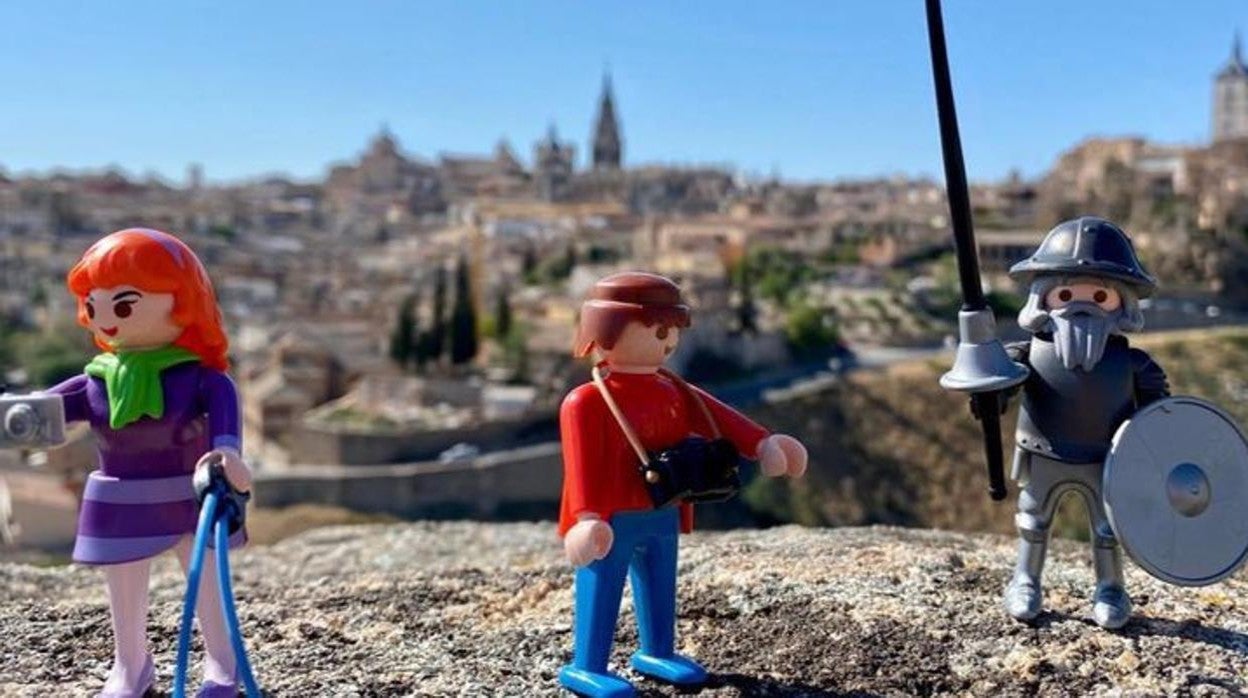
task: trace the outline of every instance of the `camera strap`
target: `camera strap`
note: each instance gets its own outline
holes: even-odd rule
[[[607,387],[601,371],[601,364],[595,364],[591,370],[591,377],[611,413],[643,466],[649,465],[650,458],[640,440]],[[673,382],[681,390],[691,397],[701,410],[716,440],[723,437],[710,411],[701,397],[682,379],[666,369],[660,368],[659,373]]]

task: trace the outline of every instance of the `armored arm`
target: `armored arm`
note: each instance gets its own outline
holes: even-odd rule
[[[1005,344],[1005,350],[1010,360],[1030,368],[1029,355],[1030,341],[1018,341]],[[997,392],[1000,405],[1000,413],[1004,414],[1007,410],[1011,399],[1017,394],[1023,384],[1019,385]],[[969,401],[971,412],[975,419],[980,419],[974,398]]]
[[[1155,401],[1170,396],[1170,391],[1167,377],[1161,366],[1146,352],[1137,348],[1130,348],[1130,355],[1134,379],[1134,390],[1137,408],[1141,408]]]

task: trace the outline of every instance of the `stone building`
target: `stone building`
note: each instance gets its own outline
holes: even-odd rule
[[[355,164],[342,164],[332,168],[326,180],[325,193],[330,210],[335,212],[382,217],[393,210],[420,213],[442,211],[445,207],[441,180],[437,169],[424,162],[407,157],[401,151],[396,140],[384,125]]]
[[[546,136],[534,146],[534,178],[536,182],[538,196],[544,201],[555,201],[565,199],[569,191],[569,186],[575,166],[575,146],[568,142],[560,142],[556,128],[552,123]]]
[[[1242,59],[1240,36],[1236,34],[1231,53],[1226,63],[1216,75],[1214,81],[1212,125],[1213,139],[1216,142],[1232,138],[1248,136],[1248,68]]]
[[[255,444],[274,442],[285,447],[290,447],[288,435],[308,410],[340,396],[345,392],[347,380],[346,370],[335,353],[316,337],[304,332],[290,331],[278,338],[271,347],[266,365],[243,383],[243,418],[246,435]]]

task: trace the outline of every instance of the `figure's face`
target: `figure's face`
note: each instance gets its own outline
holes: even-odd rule
[[[1094,303],[1102,310],[1106,312],[1116,311],[1121,305],[1121,298],[1119,292],[1114,288],[1097,279],[1074,279],[1070,284],[1057,286],[1049,291],[1045,298],[1045,308],[1052,310],[1061,309],[1073,303]]]
[[[1072,278],[1045,293],[1044,302],[1053,336],[1055,351],[1066,369],[1092,371],[1102,358],[1110,336],[1116,332],[1121,317],[1122,299],[1120,292],[1113,286],[1095,278]]]
[[[612,348],[603,352],[606,362],[613,368],[626,367],[648,369],[657,369],[662,365],[666,357],[676,348],[679,338],[679,329],[675,327],[648,326],[640,322],[631,322],[626,327]]]
[[[173,322],[171,317],[174,301],[173,294],[149,292],[127,285],[117,287],[91,289],[85,300],[89,329],[98,340],[116,350],[138,350],[156,348],[174,343],[183,330]]]

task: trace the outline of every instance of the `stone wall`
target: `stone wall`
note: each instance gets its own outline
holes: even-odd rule
[[[384,513],[407,518],[547,519],[556,517],[561,492],[562,466],[559,443],[551,442],[478,457],[474,460],[450,463],[431,462],[387,465],[322,465],[296,466],[271,472],[257,472],[253,501],[259,507],[280,507],[303,503],[334,505],[362,512]]]
[[[487,452],[516,443],[532,443],[557,438],[554,414],[538,414],[522,420],[502,420],[447,429],[369,430],[326,424],[301,423],[292,430],[290,440],[290,458],[293,463],[331,466],[340,464],[352,466],[410,462],[434,458],[442,451],[458,443],[469,443]]]

